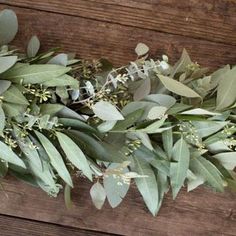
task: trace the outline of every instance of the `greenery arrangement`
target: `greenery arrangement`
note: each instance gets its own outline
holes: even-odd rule
[[[29,41],[26,54],[7,44],[13,40],[18,29],[17,17],[12,10],[3,10],[0,14],[0,172],[2,179],[7,173],[40,188],[52,196],[57,196],[60,189],[64,188],[65,200],[68,207],[70,206],[70,191],[73,186],[73,178],[86,177],[93,183],[90,192],[93,203],[100,210],[107,198],[112,208],[119,205],[125,196],[131,184],[135,183],[149,210],[154,216],[158,213],[165,194],[171,190],[174,200],[182,187],[186,184],[188,192],[203,184],[207,185],[214,190],[222,192],[227,187],[236,190],[236,174],[234,170],[236,163],[236,141],[235,137],[236,107],[236,67],[226,66],[212,73],[192,61],[184,49],[180,59],[173,65],[169,64],[167,55],[163,55],[161,60],[155,60],[148,57],[149,48],[140,42],[136,47],[137,59],[128,65],[114,69],[110,62],[104,59],[90,62],[77,58],[72,54],[58,53],[58,48],[44,53],[38,53],[41,44],[35,35]]]

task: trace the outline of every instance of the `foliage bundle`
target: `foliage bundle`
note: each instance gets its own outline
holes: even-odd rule
[[[207,185],[213,189],[222,192],[226,186],[236,190],[236,176],[234,170],[236,163],[235,139],[236,103],[236,67],[226,66],[212,73],[192,61],[184,49],[180,59],[172,66],[168,61],[168,57],[163,55],[161,61],[148,58],[149,49],[145,44],[139,43],[135,50],[138,56],[136,60],[128,65],[114,69],[109,61],[103,59],[91,62],[75,58],[73,54],[57,53],[57,48],[45,53],[39,53],[40,43],[37,37],[33,36],[29,42],[26,54],[7,44],[14,38],[18,28],[17,17],[12,10],[3,10],[0,15],[0,174],[3,178],[7,173],[40,188],[53,197],[64,187],[66,204],[70,206],[70,190],[73,186],[73,180],[79,176],[88,178],[93,183],[90,192],[93,203],[100,210],[107,198],[112,208],[119,205],[125,196],[131,184],[135,183],[149,211],[154,215],[158,213],[165,194],[171,190],[174,200],[182,187],[186,184],[188,192],[203,184]]]

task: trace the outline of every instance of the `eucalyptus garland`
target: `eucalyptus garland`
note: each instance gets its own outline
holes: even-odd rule
[[[60,190],[64,188],[65,200],[68,207],[70,206],[70,192],[75,178],[84,177],[91,181],[90,195],[96,208],[101,209],[106,199],[113,208],[121,203],[132,184],[136,185],[149,211],[154,215],[158,213],[165,194],[171,191],[174,200],[182,187],[187,185],[187,191],[191,191],[204,183],[215,191],[223,192],[225,188],[236,189],[236,175],[234,171],[236,164],[236,141],[235,137],[236,107],[236,68],[228,65],[213,72],[201,67],[198,63],[192,62],[185,49],[181,57],[174,65],[170,64],[166,55],[159,60],[148,58],[149,47],[140,42],[135,49],[137,56],[136,60],[123,67],[115,68],[105,59],[90,61],[75,58],[74,54],[59,53],[57,48],[44,53],[39,53],[40,43],[36,35],[29,40],[26,54],[7,44],[16,36],[18,28],[17,18],[14,12],[6,9],[0,13],[0,174],[3,179],[8,174],[40,188],[51,196],[57,196]]]

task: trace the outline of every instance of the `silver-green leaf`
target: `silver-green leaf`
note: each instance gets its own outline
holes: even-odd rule
[[[124,119],[123,115],[119,112],[115,106],[108,102],[104,101],[100,101],[98,102],[92,106],[92,111],[93,109],[94,114],[102,120],[106,121],[107,120],[124,120]]]
[[[17,56],[7,56],[5,57],[0,57],[0,74],[6,71],[12,67],[17,61]]]
[[[62,157],[55,146],[51,143],[47,137],[46,137],[41,133],[37,131],[35,131],[35,133],[44,148],[50,159],[52,165],[55,169],[59,175],[69,186],[73,187],[73,185],[71,177],[66,167]]]
[[[92,199],[93,204],[94,204],[97,209],[101,209],[104,204],[106,197],[106,193],[104,187],[98,182],[96,183],[91,187],[90,191],[90,195]]]
[[[18,30],[18,22],[17,17],[14,11],[8,9],[4,9],[4,10],[0,12],[0,45],[5,45],[12,41],[14,38]]]
[[[33,35],[35,36],[32,36],[28,44],[27,49],[27,53],[28,57],[35,57],[37,54],[39,50],[40,46],[40,42],[37,36]]]
[[[172,190],[173,195],[173,199],[175,199],[178,193],[183,185],[187,175],[187,171],[189,167],[190,154],[189,149],[187,144],[183,138],[180,138],[175,144],[172,151],[172,157],[175,162],[171,162],[170,167],[170,175]]]
[[[138,189],[142,196],[149,210],[154,216],[156,215],[158,210],[159,200],[158,188],[156,178],[154,173],[151,167],[147,162],[139,160],[140,159],[135,159],[135,170],[138,174],[143,175],[149,177],[140,178],[136,178],[135,181],[136,184]]]
[[[16,165],[25,169],[26,167],[23,161],[13,152],[11,148],[2,142],[0,140],[0,159],[1,159],[12,164]]]
[[[66,135],[60,132],[56,132],[57,137],[60,144],[69,161],[78,168],[78,169],[82,171],[84,175],[92,181],[92,172],[90,168],[87,160],[84,154],[76,143],[70,138]]]

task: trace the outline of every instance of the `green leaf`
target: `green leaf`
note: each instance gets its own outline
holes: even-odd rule
[[[104,187],[98,182],[96,183],[91,187],[90,191],[90,195],[92,199],[93,203],[97,209],[101,209],[104,204],[106,197],[106,193]]]
[[[8,9],[4,9],[4,10],[0,12],[0,45],[5,45],[12,41],[14,38],[18,30],[18,23],[16,13],[15,15],[14,11]]]
[[[127,158],[123,153],[123,152],[112,145],[104,142],[98,141],[94,138],[83,132],[80,132],[76,130],[71,130],[66,132],[80,147],[83,151],[87,155],[94,159],[102,160],[108,162],[114,162],[118,163],[123,161],[127,159]]]
[[[213,134],[222,129],[229,123],[227,122],[220,122],[212,121],[208,120],[210,121],[192,121],[192,123],[196,129],[198,133],[199,136],[203,138]]]
[[[8,56],[4,57],[0,57],[0,74],[6,71],[12,67],[16,62],[17,60],[17,56]]]
[[[0,95],[3,93],[10,87],[11,83],[10,81],[4,80],[0,80]]]
[[[26,111],[27,105],[22,105],[10,103],[4,102],[2,105],[2,107],[5,113],[6,117],[10,118],[11,117],[15,117],[19,115],[24,113]]]
[[[147,117],[149,111],[152,107],[156,106],[156,103],[152,102],[142,101],[134,101],[136,102],[131,102],[126,105],[122,110],[122,114],[125,116],[127,116],[132,113],[138,110],[143,110],[143,113],[138,120],[139,121],[145,120]]]
[[[220,115],[220,113],[212,112],[209,111],[204,109],[199,108],[195,108],[195,109],[188,110],[183,112],[181,112],[181,114],[188,115],[196,115],[211,116],[215,116]]]
[[[92,109],[95,115],[101,119],[106,121],[107,120],[124,120],[124,118],[121,113],[117,110],[117,108],[110,103],[108,102],[102,101],[98,101],[94,106],[93,104]]]
[[[167,108],[162,106],[155,106],[153,107],[149,110],[147,118],[151,120],[160,119],[163,117],[164,117],[165,114],[167,110]]]
[[[56,132],[57,137],[60,144],[69,161],[80,170],[81,170],[86,177],[92,181],[92,172],[90,168],[87,160],[84,154],[76,143],[75,143],[66,135],[62,133],[58,132]]]
[[[118,206],[122,201],[127,193],[130,185],[127,183],[123,183],[123,182],[120,178],[116,178],[112,176],[114,175],[109,175],[105,177],[104,177],[103,181],[104,187],[108,201],[111,207],[114,208]],[[112,163],[108,168],[110,170],[111,170],[118,167],[120,165],[116,163]],[[123,173],[129,172],[128,171],[128,169],[126,167],[123,171]]]
[[[205,159],[205,158],[201,156],[199,156],[192,158],[190,161],[190,169],[195,175],[200,176],[211,186],[218,191],[222,192],[224,191],[223,182],[221,175],[217,168],[209,161]]]
[[[148,163],[154,167],[159,171],[166,175],[169,175],[169,161],[167,161],[162,157],[156,153],[155,153],[143,146],[142,146],[136,150],[133,154],[135,158]]]
[[[52,58],[48,61],[48,64],[52,64],[59,65],[67,66],[68,62],[68,55],[64,53],[61,53]]]
[[[158,77],[161,81],[165,88],[174,93],[184,97],[195,98],[197,97],[200,98],[202,97],[193,90],[187,86],[178,81],[175,80],[166,76],[158,75]]]
[[[106,121],[98,125],[97,128],[101,133],[105,133],[110,131],[115,125],[117,121],[112,120],[110,121]]]
[[[186,50],[187,49],[183,49],[183,51],[180,59],[179,60],[174,66],[171,73],[171,77],[173,78],[175,74],[186,71],[188,64],[189,66],[192,62]]]
[[[147,96],[142,100],[147,101],[154,102],[161,106],[165,107],[169,109],[171,107],[176,103],[176,99],[173,97],[169,95],[161,94],[151,94]]]
[[[189,167],[190,152],[187,144],[184,140],[183,138],[180,138],[174,145],[172,152],[172,158],[177,162],[171,162],[170,167],[170,175],[172,190],[173,195],[173,199],[175,199],[177,195],[184,183],[185,179],[187,175],[187,171]]]
[[[63,106],[65,107],[56,114],[56,115],[61,118],[65,118],[76,119],[84,121],[86,120],[79,114],[73,110],[66,106]]]
[[[59,175],[69,186],[73,187],[73,185],[71,177],[64,163],[63,159],[61,155],[58,151],[56,147],[50,142],[48,138],[47,138],[41,133],[37,131],[35,131],[36,136],[37,136],[45,150],[49,157],[52,165],[55,169]]]
[[[148,176],[148,177],[139,178],[135,178],[135,182],[139,191],[141,194],[149,210],[152,214],[154,216],[157,214],[159,202],[159,196],[157,183],[155,175],[150,165],[147,163],[143,161],[139,160],[135,158],[134,160],[135,164],[135,170],[138,174]]]
[[[49,163],[42,158],[42,155],[39,156],[38,150],[42,148],[42,147],[37,144],[38,149],[34,148],[32,148],[32,141],[28,138],[23,139],[25,140],[21,140],[19,137],[20,135],[16,133],[18,132],[17,128],[14,129],[17,138],[17,142],[22,152],[25,154],[27,167],[33,175],[37,178],[37,182],[44,191],[51,195],[55,195],[59,192],[59,188],[56,184],[54,179],[52,175],[52,171],[49,165]]]
[[[187,185],[187,191],[189,192],[193,190],[199,186],[200,185],[204,184],[205,181],[204,180],[201,176],[198,176],[193,173],[191,172],[193,171],[188,170],[187,180],[188,178]]]
[[[68,128],[74,128],[72,129],[83,131],[87,133],[97,133],[97,130],[91,126],[84,122],[78,119],[64,118],[59,118],[58,121],[59,123]]]
[[[170,160],[172,155],[173,141],[173,134],[172,129],[168,129],[170,130],[167,130],[163,132],[162,133],[162,141],[164,149],[167,154],[167,155]]]
[[[165,117],[161,119],[154,122],[150,125],[143,129],[138,130],[144,132],[145,132],[149,134],[160,133],[163,131],[159,128],[165,123],[166,118]]]
[[[0,140],[0,159],[1,159],[12,164],[16,165],[25,169],[26,167],[23,161],[13,152],[11,148],[2,142]]]
[[[30,57],[35,57],[39,50],[40,46],[40,42],[37,36],[33,35],[35,36],[32,36],[28,44],[27,49],[27,56]]]
[[[117,122],[113,129],[112,129],[113,131],[118,130],[125,130],[135,124],[135,123],[142,115],[144,111],[143,109],[139,109],[135,111],[127,115],[126,115],[124,120],[118,121]]]
[[[135,49],[136,54],[139,56],[143,56],[148,53],[149,49],[149,47],[143,43],[138,43]]]
[[[213,156],[215,158],[227,169],[230,170],[234,170],[236,166],[236,152],[223,152],[225,153],[220,153]]]
[[[50,115],[54,115],[58,112],[64,108],[64,105],[58,104],[52,104],[47,103],[40,105],[40,114],[43,115],[47,115],[45,114],[52,116]]]
[[[236,92],[235,94],[236,88],[236,75],[235,77],[236,71],[236,67],[233,68],[226,73],[225,73],[222,80],[220,80],[217,90],[217,97],[216,101],[217,105],[216,109],[218,110],[222,110],[232,105],[236,100]]]
[[[65,204],[68,210],[69,209],[72,207],[71,192],[71,188],[67,183],[64,188],[64,198]]]
[[[26,99],[22,93],[16,86],[12,85],[11,86],[11,87],[1,95],[3,96],[3,101],[10,102],[8,103],[13,103],[23,105],[27,105],[29,104],[27,99]]]
[[[139,87],[135,90],[133,97],[134,101],[136,101],[140,100],[144,98],[150,93],[151,87],[151,82],[150,78],[145,78],[147,79],[143,79],[143,81]]]
[[[156,176],[158,189],[159,197],[159,201],[158,205],[157,212],[160,210],[162,202],[164,198],[164,195],[167,193],[169,189],[169,185],[167,175],[163,174],[162,172],[158,172],[158,174]]]
[[[15,66],[10,70],[6,72],[1,75],[2,78],[5,79],[12,81],[13,83],[24,84],[38,84],[43,83],[47,81],[52,80],[55,78],[60,76],[70,71],[70,68],[57,65],[32,65],[24,64],[20,66]]]
[[[64,74],[58,77],[56,77],[50,80],[46,81],[42,83],[45,87],[49,87],[66,86],[79,87],[79,84],[77,80],[70,76],[66,74]]]
[[[3,133],[3,131],[5,127],[5,114],[2,108],[1,103],[0,105],[0,137]]]

